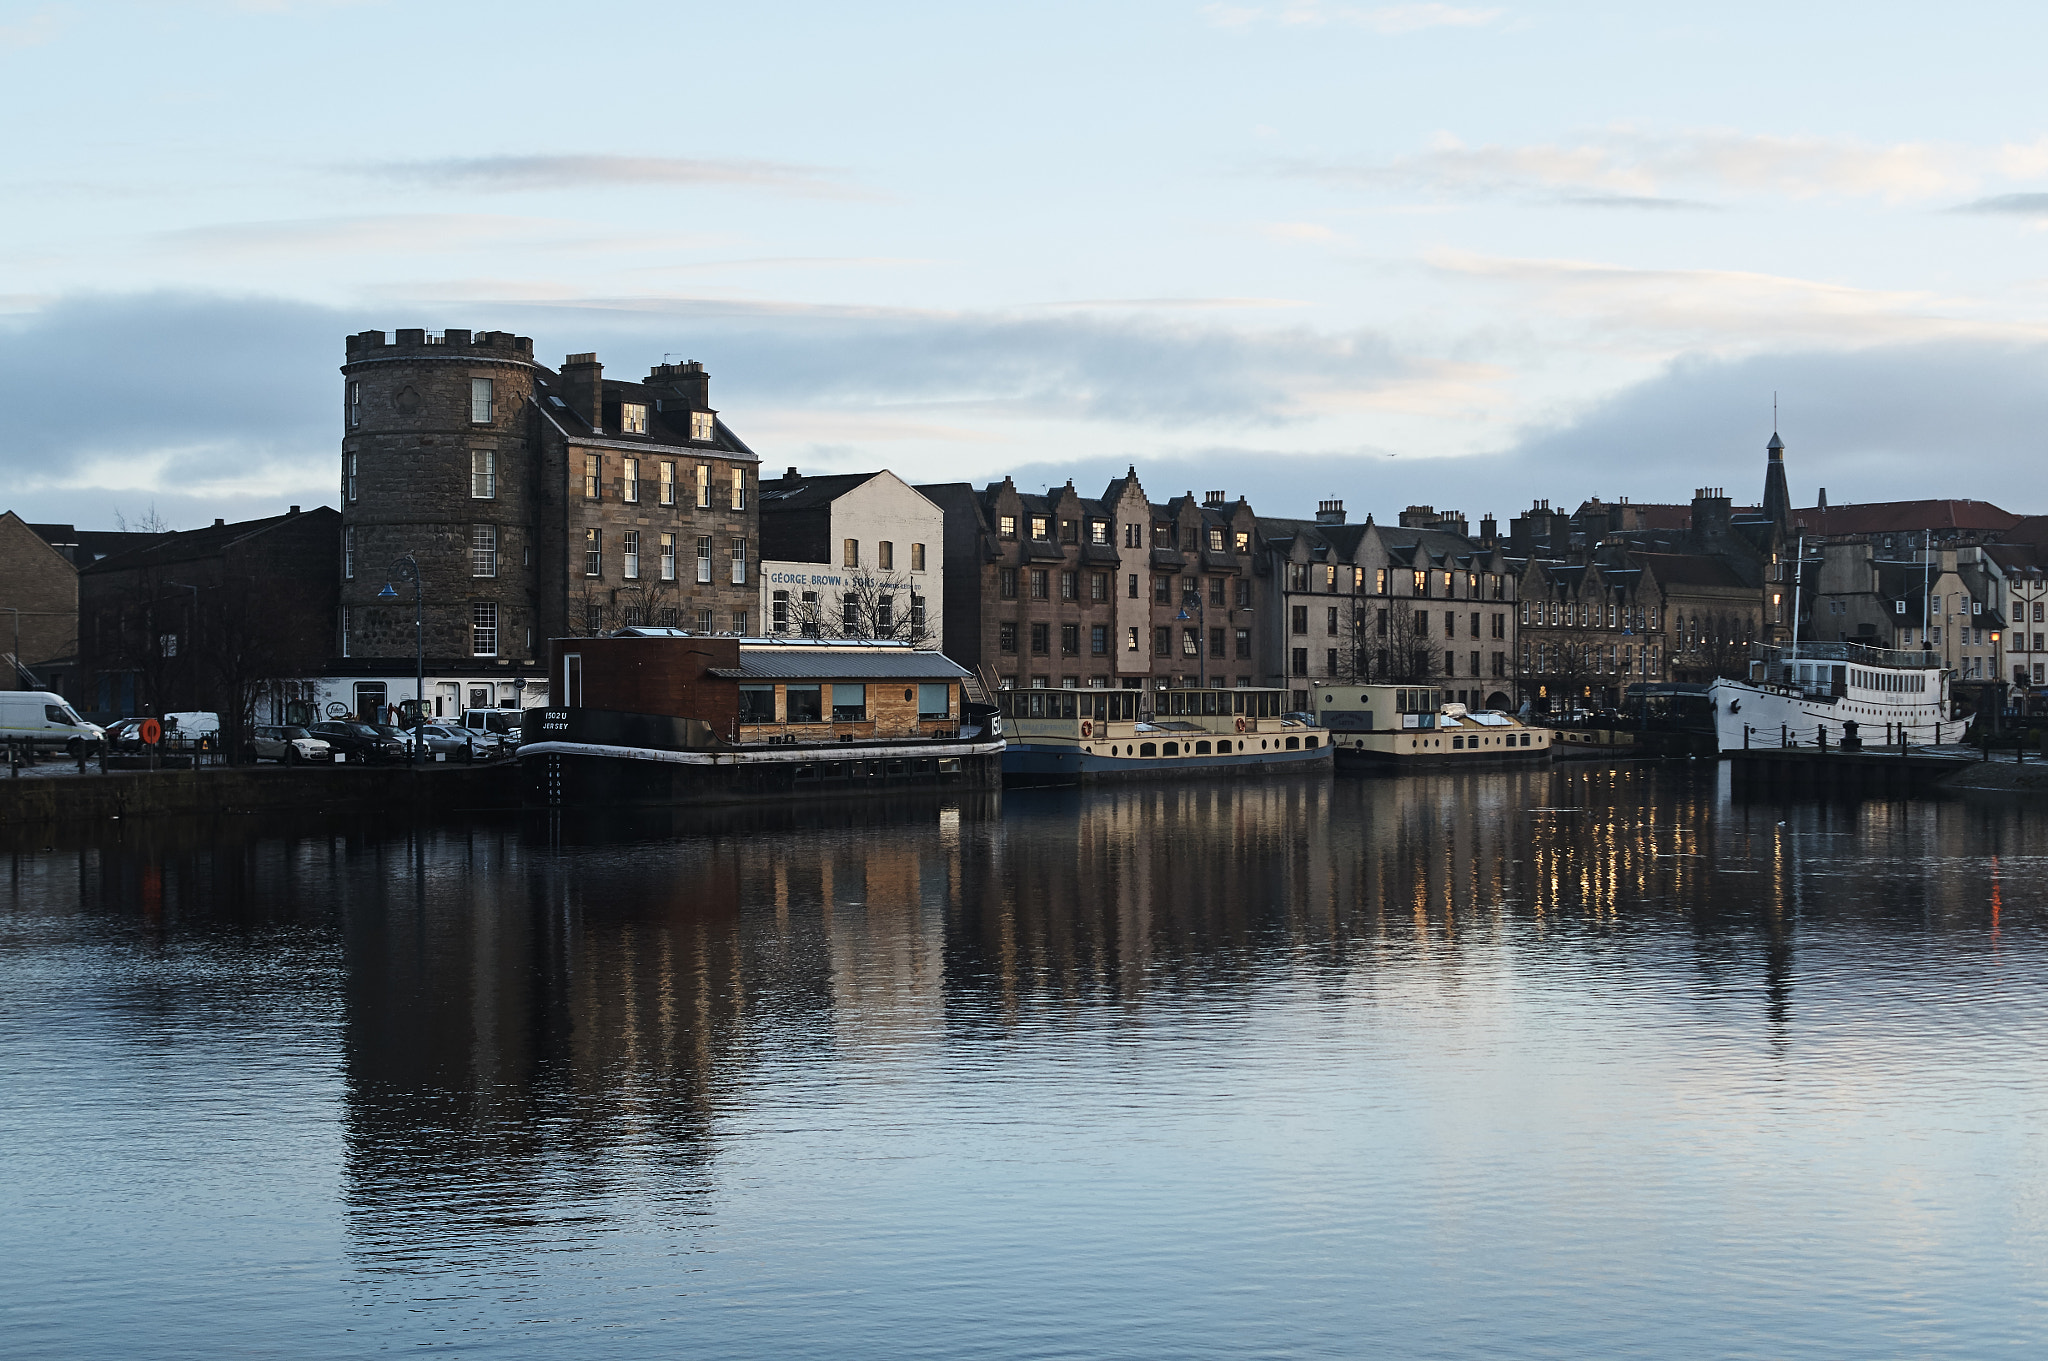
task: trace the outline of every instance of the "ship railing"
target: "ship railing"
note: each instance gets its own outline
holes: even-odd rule
[[[1751,645],[1751,658],[1775,665],[1791,662],[1843,662],[1875,668],[1896,669],[1925,669],[1940,665],[1937,656],[1931,651],[1884,648],[1846,641],[1821,642],[1817,641],[1784,646],[1756,643]]]

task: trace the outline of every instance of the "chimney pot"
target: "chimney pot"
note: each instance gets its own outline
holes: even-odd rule
[[[299,505],[290,505],[288,513],[290,515],[295,516],[299,514],[301,509]]]
[[[222,527],[225,523],[224,518],[217,517],[214,522],[215,527]]]

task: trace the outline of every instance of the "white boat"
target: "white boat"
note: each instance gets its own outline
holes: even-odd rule
[[[1315,713],[1331,735],[1336,769],[1414,769],[1547,762],[1552,756],[1553,730],[1530,725],[1504,713],[1469,710],[1465,704],[1443,701],[1443,690],[1433,685],[1367,685],[1317,682],[1314,686]]]
[[[1142,779],[1183,779],[1219,775],[1238,777],[1330,769],[1330,733],[1308,715],[1284,713],[1289,692],[1279,689],[1176,688],[1162,691],[1037,689],[1001,691],[995,695],[1007,743],[1001,760],[1005,786],[1063,785]]]
[[[1932,652],[1877,648],[1846,642],[1800,644],[1796,647],[1755,646],[1748,680],[1716,679],[1708,691],[1720,751],[1760,747],[1837,745],[1855,724],[1855,736],[1867,747],[1936,743],[1961,736],[1963,724],[1951,717],[1948,686],[1950,675]]]

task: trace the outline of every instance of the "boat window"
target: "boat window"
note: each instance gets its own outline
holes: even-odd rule
[[[1285,748],[1289,750],[1297,750],[1300,746],[1299,738],[1290,736],[1285,739]]]
[[[1175,742],[1167,742],[1162,745],[1162,755],[1170,757],[1179,755],[1179,745]]]
[[[1314,736],[1310,736],[1305,739],[1305,744],[1308,749],[1316,749],[1319,744],[1318,738]]]
[[[943,720],[949,718],[951,711],[951,686],[947,683],[920,683],[917,688],[919,720]]]
[[[1198,741],[1195,745],[1194,749],[1196,754],[1211,754],[1211,744],[1207,741]]]
[[[832,717],[835,722],[856,722],[866,720],[865,683],[849,683],[835,682],[833,686]]]
[[[816,723],[822,721],[822,687],[817,684],[789,684],[785,688],[786,721],[790,723]]]
[[[1218,701],[1220,697],[1227,701],[1227,696],[1220,696],[1216,691],[1204,691],[1203,712],[1205,716],[1215,716],[1218,712]]]
[[[739,721],[743,724],[773,723],[775,719],[775,687],[771,684],[742,684],[739,688]]]
[[[1156,755],[1156,744],[1152,743],[1143,743],[1139,748],[1139,755],[1142,757],[1150,757]]]

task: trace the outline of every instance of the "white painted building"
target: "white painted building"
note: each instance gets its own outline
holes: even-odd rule
[[[781,478],[760,482],[761,616],[765,636],[882,637],[912,641],[920,648],[939,649],[942,643],[943,513],[937,505],[889,471],[802,477],[793,467]]]

